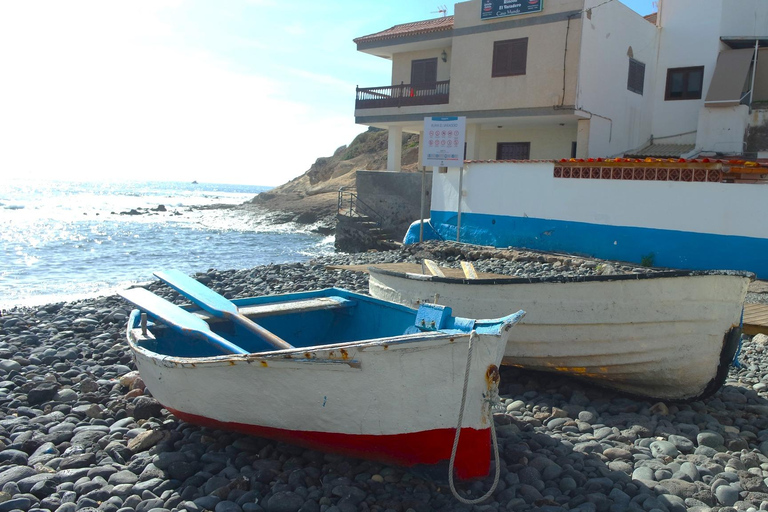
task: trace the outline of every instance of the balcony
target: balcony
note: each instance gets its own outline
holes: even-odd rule
[[[448,104],[449,98],[450,80],[431,83],[405,84],[368,88],[356,88],[355,110],[362,109],[429,105]]]

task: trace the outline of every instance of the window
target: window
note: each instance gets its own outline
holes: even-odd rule
[[[494,46],[492,68],[492,77],[497,77],[521,75],[526,74],[527,52],[528,38],[521,38],[494,42]]]
[[[694,67],[668,69],[666,83],[665,100],[681,100],[700,99],[702,96],[702,89],[704,66]]]
[[[429,84],[434,85],[437,81],[437,58],[430,59],[421,59],[412,61],[411,72],[411,84],[416,85]]]
[[[497,143],[497,149],[496,160],[528,160],[530,157],[530,142],[504,142],[502,143]]]
[[[645,64],[630,57],[629,62],[628,80],[627,85],[628,90],[643,96],[644,86]]]

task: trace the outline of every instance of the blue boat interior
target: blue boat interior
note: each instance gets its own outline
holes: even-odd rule
[[[498,333],[501,326],[507,319],[480,321],[453,317],[449,307],[434,305],[424,305],[418,310],[340,289],[332,288],[318,291],[232,300],[247,317],[252,310],[252,320],[297,348],[302,348],[399,336],[421,332],[437,331],[459,333],[475,330]],[[160,354],[182,357],[208,357],[226,353],[199,333],[169,328],[163,323],[163,319],[149,316],[148,329],[155,338],[142,338],[139,344],[144,348]],[[208,317],[208,324],[212,332],[248,353],[272,352],[275,348],[238,323],[220,318]],[[329,298],[319,307],[292,307],[318,298]],[[140,325],[140,310],[134,310],[128,326],[137,329]],[[197,311],[194,306],[186,306],[186,311]]]

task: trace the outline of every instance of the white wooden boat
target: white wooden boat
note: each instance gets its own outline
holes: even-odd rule
[[[437,299],[439,303],[451,306],[456,314],[470,317],[479,313],[492,316],[504,310],[523,309],[530,313],[510,335],[503,363],[529,369],[560,372],[589,379],[600,385],[640,396],[658,399],[688,400],[710,395],[722,386],[740,339],[742,309],[748,285],[754,276],[750,273],[705,271],[673,271],[642,274],[546,279],[501,278],[489,279],[468,279],[434,276],[370,267],[369,290],[372,296],[413,307]]]
[[[260,325],[259,333],[237,321],[188,307],[184,310],[141,288],[121,292],[124,297],[149,313],[149,323],[137,308],[130,316],[126,334],[141,375],[154,397],[178,418],[214,428],[235,430],[325,450],[407,466],[444,464],[449,460],[459,416],[470,337],[473,345],[464,418],[455,466],[458,478],[472,478],[486,475],[489,469],[492,419],[487,398],[498,381],[498,370],[510,330],[524,312],[489,321],[452,318],[450,308],[429,306],[417,310],[338,289],[234,300],[237,313]],[[275,350],[262,335],[264,330],[288,345],[287,349]]]

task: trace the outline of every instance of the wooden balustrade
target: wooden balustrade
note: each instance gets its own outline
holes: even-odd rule
[[[449,102],[450,81],[440,81],[440,82],[416,84],[405,84],[366,88],[357,88],[355,108],[360,109],[427,105],[444,104]]]

